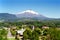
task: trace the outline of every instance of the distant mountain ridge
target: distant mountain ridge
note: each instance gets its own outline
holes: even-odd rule
[[[45,16],[38,13],[32,10],[25,10],[27,11],[20,12],[16,14],[4,13],[0,13],[0,21],[3,21],[1,20],[6,21],[13,21],[26,20],[51,20],[56,18],[51,18],[45,17]]]
[[[0,20],[9,21],[14,21],[17,17],[15,15],[7,13],[0,13]]]

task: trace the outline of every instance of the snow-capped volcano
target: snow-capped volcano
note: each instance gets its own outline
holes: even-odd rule
[[[26,17],[24,18],[31,17],[29,18],[35,17],[39,15],[40,14],[32,10],[26,10],[18,13],[17,12],[17,17],[21,18],[22,17]]]
[[[26,19],[24,18],[28,19],[32,19],[30,18],[35,19],[44,19],[48,18],[40,14],[39,13],[32,10],[25,10],[27,11],[23,11],[16,14],[18,15],[15,15],[19,18],[23,18]]]

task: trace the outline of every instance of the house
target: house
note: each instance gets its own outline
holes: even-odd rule
[[[41,29],[49,29],[49,27],[45,25],[41,27],[43,28]]]
[[[23,38],[23,32],[26,30],[22,28],[22,29],[16,31],[16,36],[20,36],[18,37],[22,40]]]

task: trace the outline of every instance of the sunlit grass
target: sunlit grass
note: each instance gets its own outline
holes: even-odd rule
[[[15,38],[8,38],[8,40],[15,40]]]

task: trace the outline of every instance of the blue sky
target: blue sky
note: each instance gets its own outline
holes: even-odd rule
[[[24,11],[30,9],[35,11],[45,16],[52,18],[60,18],[60,0],[0,0],[0,13],[13,13],[11,14],[15,13],[16,14],[18,12]]]

